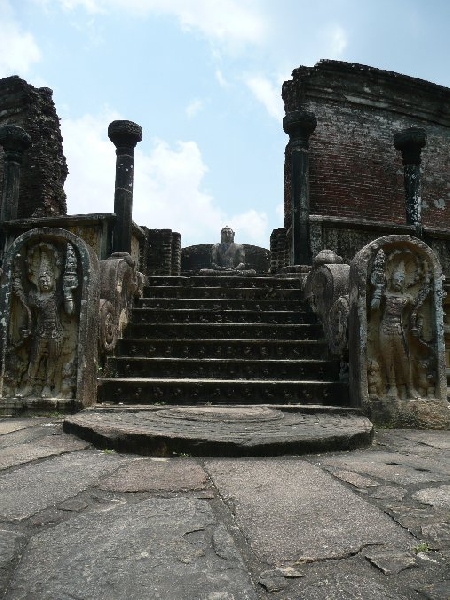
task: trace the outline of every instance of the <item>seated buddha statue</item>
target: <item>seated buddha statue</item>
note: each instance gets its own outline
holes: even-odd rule
[[[221,242],[213,245],[211,252],[211,268],[207,269],[201,269],[200,273],[204,275],[255,275],[256,271],[252,269],[247,269],[245,263],[245,250],[243,245],[234,243],[235,232],[230,227],[226,226],[221,231]]]

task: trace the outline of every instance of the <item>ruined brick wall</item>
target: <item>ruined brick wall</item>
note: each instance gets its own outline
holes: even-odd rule
[[[21,173],[20,192],[17,218],[21,218],[63,215],[67,213],[66,198],[63,187],[68,171],[63,151],[59,120],[52,97],[52,91],[48,88],[35,88],[18,76],[0,79],[0,124],[16,124],[24,128],[31,137],[33,145],[25,154]],[[0,146],[0,191],[3,187],[3,151]]]
[[[393,136],[396,131],[412,126],[423,127],[427,133],[427,145],[422,152],[422,174],[423,224],[450,227],[450,89],[417,79],[360,65],[331,61],[321,61],[313,67],[301,67],[293,71],[292,79],[284,83],[282,92],[286,112],[302,109],[314,112],[317,119],[317,128],[310,138],[310,194],[311,214],[358,218],[402,224],[406,223],[406,218],[401,153],[394,149]],[[285,227],[289,228],[291,219],[290,170],[290,146],[286,149],[285,172]]]

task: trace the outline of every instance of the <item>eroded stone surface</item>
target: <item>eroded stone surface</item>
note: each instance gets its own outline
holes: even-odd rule
[[[129,598],[134,600],[161,599],[215,599],[256,600],[256,596],[239,554],[230,552],[218,556],[212,545],[212,537],[216,522],[210,507],[203,501],[184,498],[167,499],[153,498],[139,503],[120,507],[101,514],[82,515],[37,535],[30,542],[10,587],[8,598],[16,600],[28,598],[52,599],[59,598],[100,598],[107,597],[111,600]]]
[[[361,488],[375,487],[378,486],[378,483],[372,479],[365,477],[353,472],[349,471],[340,470],[333,473],[334,476],[356,487]]]
[[[102,480],[98,486],[104,489],[120,492],[165,491],[176,491],[199,490],[205,488],[207,476],[204,470],[192,460],[184,458],[176,459],[168,459],[164,461],[156,461],[152,458],[135,461],[120,468],[113,474]]]
[[[363,501],[318,468],[300,460],[263,459],[259,460],[250,459],[246,460],[206,460],[206,468],[223,497],[232,509],[237,521],[254,552],[262,559],[270,564],[276,564],[282,561],[314,560],[339,557],[357,552],[367,543],[390,543],[406,550],[413,546],[414,538],[395,524],[382,512]]]
[[[429,524],[421,526],[421,530],[422,536],[430,542],[429,545],[434,549],[450,548],[450,522],[434,522]]]
[[[90,410],[65,418],[64,429],[101,445],[118,449],[157,455],[183,452],[198,456],[303,453],[320,449],[345,449],[369,444],[372,436],[372,425],[367,418],[347,412],[320,412],[296,410],[277,410],[261,406],[251,407],[232,407],[228,416],[228,408],[218,407],[179,407],[134,411],[109,411],[100,409]]]
[[[301,599],[314,600],[395,600],[411,600],[409,592],[403,592],[384,575],[366,561],[362,562],[360,556],[355,558],[337,562],[333,561],[320,562],[304,566],[304,577],[296,580],[278,596],[271,594],[270,598],[275,598],[279,600],[297,600]]]
[[[60,454],[82,450],[87,448],[89,444],[72,436],[59,435],[45,437],[37,441],[7,448],[0,450],[0,470],[10,467],[30,462],[34,460]]]
[[[450,485],[446,485],[433,488],[427,488],[420,491],[416,493],[413,497],[423,504],[428,504],[436,507],[450,510]]]
[[[115,470],[124,461],[120,457],[94,452],[78,452],[48,460],[40,463],[25,466],[18,470],[0,475],[1,502],[0,507],[0,518],[11,520],[22,520],[56,503],[61,502],[77,494],[96,482],[100,478]]]
[[[375,490],[370,492],[371,497],[377,499],[384,500],[397,501],[401,501],[407,493],[407,490],[401,487],[391,486],[380,486]]]
[[[21,550],[25,543],[26,539],[22,533],[3,529],[0,529],[0,595],[5,588],[11,571],[12,571],[12,565],[18,558]]]
[[[390,452],[360,452],[351,457],[344,455],[325,458],[323,464],[329,467],[348,470],[397,484],[404,485],[415,483],[446,481],[450,473],[450,464],[442,463],[438,465],[427,458]]]
[[[386,575],[397,574],[406,569],[416,566],[416,559],[412,553],[406,552],[381,552],[373,551],[365,554],[366,558]]]
[[[263,600],[334,599],[345,600],[410,600],[421,597],[442,600],[450,575],[450,533],[447,508],[431,504],[420,504],[415,493],[434,494],[449,483],[447,450],[441,432],[385,431],[379,433],[372,448],[362,451],[272,459],[204,459],[137,456],[87,450],[19,465],[0,475],[0,521],[0,583],[4,586],[13,581],[6,599],[28,598],[38,599],[114,597],[118,577],[118,595],[127,591],[127,597],[216,600]],[[57,423],[30,419],[30,427],[0,436],[3,447],[19,452],[26,446],[61,438]],[[401,466],[409,484],[383,478],[383,468],[397,469]],[[201,419],[205,428],[216,427],[215,420]],[[240,424],[254,428],[248,414]],[[403,569],[412,559],[416,567]],[[205,481],[207,471],[215,476]],[[347,479],[360,485],[349,486]],[[438,481],[427,481],[433,474]]]
[[[23,429],[33,426],[33,422],[29,419],[5,419],[0,421],[0,435],[4,435]]]

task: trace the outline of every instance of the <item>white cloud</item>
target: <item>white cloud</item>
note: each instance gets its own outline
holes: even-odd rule
[[[0,29],[1,33],[0,40],[0,77],[11,76],[9,75],[18,74],[22,75],[28,72],[32,64],[38,62],[41,58],[41,52],[33,36],[30,32],[23,30],[17,23],[10,5],[7,0],[0,0]]]
[[[341,58],[348,44],[347,32],[339,24],[332,24],[325,29],[322,34],[323,41],[328,53],[326,57],[336,59]]]
[[[282,201],[277,204],[275,208],[275,214],[280,218],[283,223],[284,219],[284,201]]]
[[[194,117],[202,110],[204,106],[204,102],[203,101],[199,99],[194,99],[196,100],[191,101],[187,107],[186,108],[186,113],[189,118],[193,118]]]
[[[182,28],[188,30],[194,29],[200,31],[212,40],[228,44],[253,43],[260,43],[265,38],[268,28],[268,24],[261,13],[256,10],[257,4],[251,0],[143,0],[56,0],[63,8],[72,10],[80,6],[92,14],[110,11],[114,9],[123,9],[130,13],[145,15],[152,13],[173,16],[178,20]]]
[[[108,138],[107,133],[108,126],[111,121],[121,117],[115,112],[106,107],[100,116],[85,115],[77,119],[64,118],[60,121],[63,138],[64,153],[68,162],[69,174],[65,186],[67,196],[68,210],[69,214],[81,214],[97,212],[103,212],[112,213],[114,204],[115,165],[116,159],[114,146]]]
[[[254,95],[266,108],[270,116],[280,121],[281,121],[284,115],[284,108],[281,96],[279,83],[275,84],[265,77],[259,76],[251,76],[245,81]]]
[[[177,142],[173,148],[164,140],[152,140],[149,149],[141,144],[136,147],[133,218],[138,224],[152,228],[171,228],[181,233],[183,246],[195,243],[206,243],[220,239],[220,229],[226,224],[236,227],[240,241],[267,246],[267,215],[251,210],[231,217],[215,203],[213,197],[203,189],[207,167],[203,160],[200,150],[194,141]],[[114,204],[115,150],[107,135],[108,124],[120,116],[106,107],[100,116],[86,115],[77,119],[62,119],[64,149],[70,172],[65,188],[67,196],[69,214],[103,212],[112,213]]]
[[[230,85],[223,75],[223,74],[220,69],[217,69],[215,73],[215,76],[219,84],[222,88],[226,88]]]
[[[268,216],[264,213],[260,213],[251,208],[249,211],[231,217],[228,223],[236,232],[236,242],[241,243],[251,243],[265,247],[268,245]]]

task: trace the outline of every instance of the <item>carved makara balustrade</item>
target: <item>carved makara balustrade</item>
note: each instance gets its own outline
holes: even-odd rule
[[[101,358],[114,352],[117,342],[121,338],[128,323],[135,298],[141,297],[143,292],[143,276],[137,269],[135,263],[129,254],[124,252],[113,253],[107,260],[100,261],[100,295],[99,318],[99,351]]]
[[[305,295],[323,324],[330,351],[341,358],[341,378],[348,365],[351,404],[364,408],[374,421],[399,426],[444,427],[450,424],[447,395],[443,314],[443,277],[438,258],[427,245],[416,238],[408,236],[386,236],[377,239],[358,252],[348,268],[332,251],[324,250],[315,258],[305,286]]]

